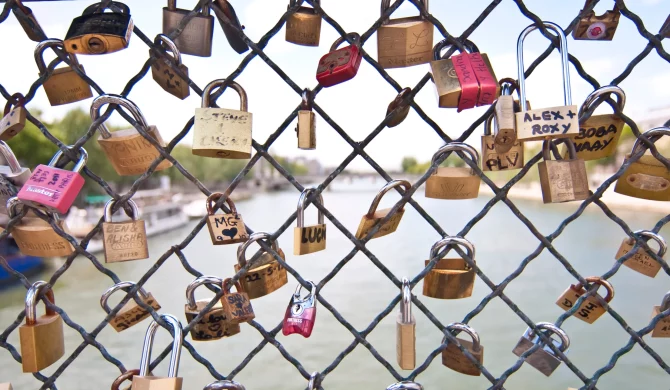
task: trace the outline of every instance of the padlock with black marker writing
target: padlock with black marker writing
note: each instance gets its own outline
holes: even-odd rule
[[[180,52],[184,54],[206,57],[211,56],[213,35],[214,17],[210,15],[209,3],[205,3],[198,13],[189,21],[178,36],[174,39],[174,43]],[[191,10],[177,8],[177,0],[167,0],[167,7],[163,7],[162,18],[162,30],[163,34],[168,35],[176,28],[185,16],[189,14]]]
[[[561,363],[561,360],[550,347],[545,345],[544,347],[536,350],[525,359],[526,362],[546,376],[550,376],[558,367]],[[558,335],[560,342],[552,338],[552,342],[557,349],[564,353],[566,353],[570,345],[570,340],[564,331],[551,323],[545,322],[540,322],[535,325],[538,330],[544,332],[549,337],[553,334]],[[513,352],[516,356],[520,356],[534,346],[544,342],[535,333],[532,328],[528,328],[513,350]]]
[[[462,373],[466,375],[477,376],[481,375],[481,371],[458,347],[455,343],[449,341],[445,334],[442,343],[448,345],[442,352],[442,364],[447,367],[455,371]],[[484,347],[481,345],[479,335],[474,329],[467,325],[462,323],[453,323],[446,326],[447,331],[462,331],[466,333],[471,337],[472,341],[465,340],[457,337],[457,339],[461,346],[465,349],[476,359],[479,364],[483,364]]]
[[[173,41],[163,34],[158,34],[154,40],[154,44],[161,47],[166,46],[168,51],[172,53],[172,56],[168,55],[164,55],[160,50],[150,49],[150,55],[154,54],[157,58],[151,65],[153,79],[162,89],[176,97],[183,100],[190,95],[190,87],[186,79],[177,74],[173,68],[178,69],[187,79],[189,75],[188,69],[182,62],[181,53]]]
[[[377,210],[377,209],[382,198],[387,192],[396,187],[403,187],[405,191],[410,191],[411,185],[407,180],[392,180],[382,187],[374,199],[367,213],[363,216],[359,225],[355,236],[358,240],[365,238],[378,222],[385,218],[391,210],[391,208]],[[370,239],[378,238],[389,234],[395,232],[404,213],[404,205],[387,221],[379,229]]]
[[[608,303],[614,298],[614,290],[611,284],[606,280],[599,277],[588,277],[584,279],[588,282],[596,284],[605,288],[608,294],[603,298],[592,295],[585,298],[578,309],[573,316],[591,324],[603,315],[607,311],[601,302],[601,299]],[[575,285],[572,285],[560,296],[556,302],[557,305],[567,311],[571,309],[579,298],[588,292],[581,283]]]
[[[224,199],[230,209],[230,213],[220,214],[215,214],[214,207],[220,198],[226,195],[222,193],[214,192],[206,199],[206,207],[208,216],[207,221],[207,225],[213,245],[222,245],[236,243],[240,243],[246,241],[249,237],[241,214],[238,213],[236,207],[229,195]]]
[[[474,170],[467,166],[465,167],[436,167],[431,175],[426,181],[425,190],[425,196],[429,198],[442,199],[470,199],[478,197],[481,180]],[[435,164],[446,153],[452,151],[460,151],[468,155],[475,165],[479,166],[479,154],[474,148],[467,144],[455,141],[442,146],[433,156],[431,165]]]
[[[285,40],[295,44],[307,46],[319,46],[321,26],[322,19],[321,15],[316,12],[314,8],[305,6],[304,2],[297,10],[289,15],[286,20],[286,27]],[[296,0],[290,0],[288,9],[295,6]],[[316,4],[320,4],[320,0],[315,0]]]
[[[516,139],[511,148],[505,152],[501,152],[499,146],[496,142],[491,130],[491,125],[493,121],[493,114],[486,119],[484,134],[482,137],[482,147],[481,151],[482,167],[482,171],[504,171],[516,169],[521,169],[524,165],[524,143]]]
[[[296,131],[298,140],[298,148],[305,150],[312,150],[316,148],[316,138],[315,129],[316,119],[315,114],[312,109],[313,103],[313,92],[308,89],[304,89],[302,95],[302,101],[300,109],[298,112],[298,122],[296,127]]]
[[[93,96],[90,85],[78,75],[74,69],[70,66],[65,66],[54,70],[44,82],[43,87],[49,101],[52,106],[67,104],[87,99]],[[48,39],[41,42],[36,46],[34,54],[40,77],[47,73],[47,67],[43,58],[44,49],[51,48],[55,50],[64,49],[63,41],[56,39]],[[72,65],[84,72],[83,66],[79,64],[75,54],[69,53],[68,57]]]
[[[670,316],[666,316],[659,319],[651,333],[652,338],[670,338]],[[670,309],[670,291],[664,295],[664,296],[660,306],[654,306],[651,317],[653,319],[660,314]]]
[[[240,277],[240,282],[244,290],[248,295],[250,299],[255,299],[271,293],[277,290],[288,283],[287,271],[274,257],[271,253],[265,252],[253,262],[253,266]],[[273,239],[269,233],[263,232],[257,232],[250,235],[248,240],[239,246],[237,252],[238,263],[234,267],[236,273],[248,264],[245,255],[246,249],[253,243],[260,240],[269,240],[267,244],[271,244],[272,250],[276,252],[281,259],[285,259],[283,251],[279,248],[277,240]]]
[[[239,333],[240,329],[239,324],[231,322],[225,312],[220,301],[216,301],[218,302],[202,316],[198,322],[192,325],[190,330],[191,338],[195,341],[202,341],[217,340],[225,337],[229,337]],[[199,287],[206,284],[214,285],[220,288],[223,284],[223,280],[217,277],[204,275],[197,278],[186,287],[186,303],[184,309],[187,322],[191,323],[205,308],[210,303],[211,299],[195,300],[195,290]]]
[[[126,213],[131,220],[122,222],[113,222],[112,208],[113,208],[116,200],[111,199],[104,205],[104,220],[102,225],[103,235],[103,244],[105,256],[105,262],[110,263],[134,260],[145,259],[149,257],[146,229],[144,220],[140,219],[140,214],[136,204],[131,198],[126,202],[132,210],[131,214]]]
[[[475,270],[469,262],[462,258],[440,258],[432,269],[426,275],[423,283],[423,295],[428,297],[440,299],[458,299],[470,297],[472,293],[476,276]],[[428,266],[432,260],[437,257],[444,248],[449,245],[460,245],[466,249],[466,254],[475,265],[475,249],[473,244],[468,240],[464,238],[456,236],[448,236],[434,243],[431,249],[430,254],[430,259],[425,261],[425,266]]]
[[[242,286],[239,281],[232,285],[230,277],[222,281],[221,286],[223,293],[221,300],[222,313],[225,315],[227,322],[234,325],[238,325],[242,323],[251,321],[256,317],[248,295]],[[236,292],[231,291],[233,286],[236,288]]]
[[[23,95],[19,93],[16,93],[8,99],[4,108],[3,117],[0,123],[0,140],[4,141],[8,141],[22,131],[25,126],[26,116],[27,112],[25,108],[25,99]]]
[[[392,118],[388,120],[387,125],[389,128],[397,126],[405,120],[409,112],[410,108],[410,102],[406,101],[407,96],[412,92],[411,88],[405,88],[400,91],[396,97],[389,105],[386,112],[386,116],[387,116],[397,109]]]
[[[167,323],[172,330],[173,339],[167,377],[161,377],[153,376],[150,372],[151,355],[155,333],[160,326],[154,319],[148,327],[145,335],[140,363],[140,370],[138,375],[133,376],[132,381],[132,390],[182,390],[182,386],[183,378],[177,377],[178,373],[183,337],[183,331],[182,324],[174,316],[167,314],[163,314],[159,317]]]
[[[618,26],[621,14],[617,4],[615,3],[614,8],[601,15],[596,15],[593,9],[580,18],[578,23],[573,30],[572,35],[573,39],[578,40],[593,40],[610,41],[612,40]],[[589,7],[595,0],[585,0],[584,8]],[[580,10],[581,15],[584,10]]]
[[[125,330],[137,324],[150,316],[150,312],[138,304],[132,297],[110,320],[109,324],[118,332]],[[100,300],[100,304],[104,311],[109,314],[112,310],[108,304],[108,300],[111,295],[118,290],[122,290],[126,291],[131,289],[135,286],[135,282],[126,281],[115,284],[103,293]],[[138,297],[143,303],[149,306],[156,311],[160,310],[161,306],[151,293],[146,292],[143,288],[140,288]]]
[[[382,68],[394,68],[418,65],[430,62],[432,58],[433,34],[434,26],[425,16],[417,16],[395,19],[385,18],[377,31],[378,62]],[[390,0],[381,0],[381,16],[385,13],[390,6]],[[428,0],[419,1],[428,13]]]
[[[89,6],[83,11],[82,15],[74,19],[64,38],[65,50],[71,53],[96,55],[112,53],[127,48],[133,31],[134,26],[128,6],[120,2],[112,1],[104,8],[101,3],[96,3]],[[104,12],[108,9],[112,12]]]
[[[297,208],[297,226],[294,230],[294,255],[302,255],[317,252],[326,249],[326,226],[323,214],[319,209],[318,214],[318,224],[308,226],[304,226],[304,211],[307,198],[316,191],[316,187],[308,187],[301,193]],[[318,197],[319,203],[323,205],[323,197],[319,192]]]
[[[412,312],[412,295],[409,280],[403,277],[402,282],[401,293],[402,297],[400,303],[400,311],[396,320],[396,353],[398,364],[402,370],[411,370],[415,368],[416,364],[416,320]]]
[[[31,175],[31,170],[28,168],[21,167],[11,148],[4,141],[0,141],[0,155],[4,158],[5,164],[0,165],[0,175],[2,175],[5,180],[0,182],[0,213],[8,214],[7,206],[7,202],[10,198],[15,197],[19,189],[27,182]]]
[[[40,42],[47,39],[46,35],[40,25],[31,9],[22,4],[22,0],[14,0],[14,5],[12,10],[19,23],[28,37],[30,39],[36,42]]]
[[[306,338],[310,337],[315,323],[316,313],[317,286],[311,281],[306,281],[310,286],[310,292],[304,297],[300,296],[303,286],[299,283],[290,301],[285,314],[282,326],[282,334],[286,336],[293,334],[299,334]]]
[[[350,80],[357,74],[362,58],[362,54],[360,50],[360,35],[356,33],[350,33],[346,36],[354,42],[348,46],[338,49],[338,46],[345,42],[344,37],[339,37],[330,48],[329,53],[322,56],[317,67],[316,76],[317,81],[324,87],[329,87]]]
[[[635,271],[652,278],[656,277],[662,267],[660,263],[647,253],[645,249],[640,247],[633,256],[628,258],[623,264]],[[634,232],[636,238],[644,240],[653,239],[659,245],[659,249],[657,253],[658,257],[662,258],[665,254],[667,250],[667,244],[663,237],[649,230],[639,230]],[[636,240],[630,237],[623,240],[616,254],[617,259],[625,255],[633,249],[636,244]]]
[[[562,160],[554,141],[546,140],[543,143],[543,161],[538,163],[538,168],[543,199],[543,203],[559,203],[585,200],[590,194],[585,162],[577,158],[573,141],[569,138],[560,141],[567,145],[568,157]],[[550,149],[551,149],[556,160],[551,160]]]

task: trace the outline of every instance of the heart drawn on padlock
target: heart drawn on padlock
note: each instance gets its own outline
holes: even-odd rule
[[[238,232],[238,229],[234,227],[233,228],[227,229],[223,229],[222,232],[223,235],[231,238],[231,239],[235,237]]]

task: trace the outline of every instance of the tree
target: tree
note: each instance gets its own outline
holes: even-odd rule
[[[404,173],[408,173],[412,168],[418,164],[416,158],[412,157],[404,157],[402,160],[401,164],[402,170]]]

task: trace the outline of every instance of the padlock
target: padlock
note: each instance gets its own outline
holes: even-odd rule
[[[34,15],[30,8],[23,5],[21,0],[14,0],[14,6],[12,10],[19,23],[28,37],[30,39],[36,42],[40,42],[47,39],[46,35]]]
[[[221,380],[209,384],[205,386],[203,390],[246,390],[244,386],[238,382],[230,380]]]
[[[132,210],[132,214],[127,214],[131,219],[130,221],[120,222],[112,222],[112,209],[115,203],[114,199],[110,199],[105,205],[104,210],[104,218],[102,226],[103,234],[103,244],[105,256],[105,262],[110,263],[134,260],[145,259],[149,257],[145,224],[144,220],[139,219],[140,215],[139,211],[135,202],[131,199],[127,201]]]
[[[299,149],[308,150],[312,150],[316,148],[316,140],[315,127],[316,119],[315,114],[312,110],[313,104],[313,92],[308,89],[304,89],[302,95],[302,101],[300,109],[298,112],[298,120],[296,128]]]
[[[133,370],[128,370],[123,373],[118,377],[115,379],[111,386],[111,390],[120,390],[120,387],[124,381],[130,381],[132,382],[133,377],[137,375],[139,375],[139,369],[131,369]],[[131,388],[132,387],[128,387],[123,390],[130,390]]]
[[[307,199],[311,194],[316,192],[316,187],[306,187],[301,194],[297,207],[297,227],[294,228],[294,255],[302,255],[317,252],[326,249],[326,226],[323,213],[319,210],[318,213],[318,224],[309,226],[304,226],[304,210]],[[322,196],[319,192],[317,196],[320,204],[324,205]]]
[[[25,126],[26,116],[27,112],[25,108],[25,99],[23,95],[19,93],[14,93],[6,103],[4,110],[3,117],[0,123],[0,140],[4,141],[8,141],[22,131]]]
[[[217,301],[215,305],[205,313],[199,321],[191,326],[191,338],[195,341],[206,341],[219,339],[232,336],[240,332],[239,324],[230,322],[222,307],[221,302]],[[221,287],[223,283],[223,279],[213,276],[200,276],[188,285],[186,291],[186,304],[184,309],[187,322],[191,323],[210,302],[208,299],[196,301],[194,294],[196,289],[203,284],[211,284],[217,287]]]
[[[181,323],[174,316],[167,314],[160,315],[162,320],[168,323],[172,329],[173,341],[167,377],[161,377],[151,376],[150,371],[151,353],[155,334],[159,325],[155,320],[151,322],[145,335],[140,364],[140,369],[139,374],[134,376],[132,380],[132,390],[181,390],[183,378],[177,377],[183,338],[183,331]]]
[[[78,75],[74,69],[70,66],[65,66],[54,70],[43,83],[44,90],[51,105],[52,106],[67,104],[87,99],[93,96],[90,85]],[[47,67],[43,58],[44,50],[48,48],[64,50],[64,42],[58,39],[48,39],[41,42],[36,46],[34,54],[40,77],[47,73]],[[83,66],[79,64],[75,54],[69,53],[68,57],[72,65],[79,69],[85,74]]]
[[[160,50],[150,49],[150,55],[154,54],[157,58],[151,65],[153,79],[162,89],[176,97],[183,100],[190,95],[190,87],[187,79],[189,75],[187,67],[182,63],[181,54],[175,43],[166,36],[162,34],[158,34],[153,43],[162,48],[164,44],[173,55],[164,55]],[[175,72],[174,68],[178,69],[186,78],[186,80]]]
[[[287,272],[285,268],[277,261],[271,253],[265,252],[253,262],[253,266],[240,277],[240,282],[244,290],[248,295],[250,299],[255,299],[266,295],[280,288],[288,283]],[[271,244],[272,250],[276,252],[282,260],[286,258],[283,252],[279,247],[277,240],[273,240],[271,234],[264,232],[257,232],[250,235],[248,240],[239,246],[237,252],[237,257],[238,263],[234,267],[236,273],[247,265],[247,261],[245,257],[246,249],[253,243],[262,239],[271,240]]]
[[[230,278],[227,278],[220,284],[223,291],[223,294],[220,302],[222,307],[222,311],[228,323],[238,326],[242,323],[251,321],[256,317],[249,297],[238,280],[234,285],[236,292],[230,292],[233,286]]]
[[[656,276],[662,267],[660,263],[647,253],[645,249],[640,247],[633,256],[628,258],[623,264],[635,271],[652,278]],[[659,249],[657,254],[662,259],[667,250],[667,245],[665,240],[660,235],[648,230],[640,230],[633,232],[637,239],[647,240],[651,238],[658,243]],[[625,255],[633,249],[636,244],[636,240],[630,237],[623,240],[616,254],[617,259]]]
[[[424,64],[430,62],[432,58],[433,34],[434,26],[425,16],[418,16],[395,19],[385,18],[377,31],[378,63],[383,68],[396,68]],[[385,13],[390,6],[390,0],[381,0],[381,16]],[[428,14],[428,0],[419,1]]]
[[[670,337],[670,316],[666,316],[659,319],[651,333],[651,337],[654,338],[658,337],[661,338],[666,338]],[[670,292],[665,294],[665,295],[660,306],[654,306],[651,317],[653,319],[660,314],[666,310],[670,309]]]
[[[621,194],[643,199],[663,201],[670,201],[670,171],[661,161],[656,159],[653,155],[644,153],[637,161],[632,162],[624,172],[617,180],[614,191]],[[662,136],[670,135],[670,127],[657,127],[643,133],[644,136],[654,143]],[[639,137],[635,142],[630,154],[626,155],[624,164],[628,163],[631,157],[646,149],[646,145],[641,144]]]
[[[355,236],[358,240],[365,238],[376,225],[389,214],[391,208],[377,210],[382,197],[390,190],[397,187],[403,187],[405,192],[411,190],[411,184],[406,180],[392,180],[382,187],[374,199],[367,213],[363,216],[359,225]],[[399,208],[392,217],[388,219],[370,239],[378,238],[389,234],[395,232],[401,220],[404,213],[404,204],[403,207]]]
[[[248,112],[247,95],[245,91],[238,83],[224,79],[217,79],[207,84],[203,91],[201,108],[196,108],[195,113],[194,134],[192,150],[192,154],[201,156],[234,159],[247,159],[251,157],[252,143],[252,113]],[[228,86],[238,93],[240,97],[240,110],[211,107],[210,102],[211,94],[214,88]]]
[[[442,364],[447,367],[455,371],[466,375],[477,376],[481,376],[481,371],[458,347],[455,343],[449,342],[445,334],[441,344],[446,344],[446,348],[442,352]],[[472,341],[464,340],[458,337],[457,339],[461,346],[471,354],[477,361],[480,365],[483,364],[484,347],[481,345],[479,335],[474,329],[467,325],[462,323],[453,323],[446,326],[447,331],[462,331],[466,333],[471,337]]]
[[[319,46],[322,17],[318,14],[314,8],[301,5],[297,10],[289,15],[286,20],[286,27],[285,40],[295,44],[307,46]],[[289,4],[287,8],[289,9],[295,6],[297,0],[290,0]],[[320,0],[315,0],[316,4],[320,4]]]
[[[232,49],[241,54],[249,50],[249,47],[245,40],[238,34],[237,30],[243,30],[245,27],[241,24],[233,7],[227,0],[212,0],[211,6],[215,13],[226,38]]]
[[[150,316],[150,312],[139,305],[134,299],[131,299],[110,319],[109,324],[118,332],[125,330],[137,324]],[[100,305],[108,315],[112,310],[107,303],[110,296],[115,292],[119,290],[129,290],[136,286],[134,282],[125,281],[115,284],[103,293],[100,300]],[[160,310],[161,306],[151,293],[146,292],[141,286],[139,292],[139,299],[145,304],[149,306],[156,311]]]
[[[544,347],[536,350],[531,354],[525,358],[526,362],[546,376],[550,376],[556,369],[561,364],[561,360],[550,347],[545,345]],[[535,325],[538,331],[544,331],[557,349],[563,353],[567,352],[570,345],[570,341],[566,333],[561,329],[551,323],[545,322],[540,322]],[[520,357],[523,353],[527,351],[537,344],[545,344],[534,332],[532,328],[528,328],[513,350],[513,354]],[[550,334],[555,334],[560,338],[560,342],[552,338]]]
[[[362,58],[362,54],[360,50],[360,35],[356,33],[350,33],[346,36],[354,43],[341,49],[337,47],[345,41],[345,37],[339,37],[332,45],[328,53],[321,57],[316,72],[316,78],[320,85],[327,88],[352,79],[357,74]]]
[[[567,40],[561,27],[551,22],[543,22],[544,27],[549,30],[553,30],[557,35],[560,44],[559,49],[561,56],[564,97],[564,106],[553,107],[530,110],[526,101],[525,71],[523,53],[523,42],[527,35],[539,27],[533,24],[524,29],[520,35],[517,42],[518,80],[521,112],[516,113],[516,122],[517,138],[524,141],[550,139],[554,138],[575,137],[579,132],[579,119],[577,106],[572,104],[568,56]]]
[[[440,258],[435,265],[426,275],[424,279],[423,290],[423,295],[429,297],[441,299],[457,299],[470,297],[472,294],[476,274],[470,262],[462,258],[454,258],[444,259]],[[427,267],[433,259],[438,257],[441,249],[448,245],[460,245],[464,247],[469,258],[475,265],[475,249],[473,244],[468,240],[464,238],[456,236],[448,236],[438,241],[432,246],[430,254],[430,259],[424,262]]]
[[[127,48],[133,31],[134,25],[127,5],[112,0],[105,8],[99,3],[92,4],[83,11],[82,15],[74,19],[65,37],[65,50],[71,53],[96,55],[112,53]],[[108,8],[113,12],[104,12]],[[113,10],[112,6],[121,11]]]
[[[306,338],[310,337],[315,323],[317,306],[317,288],[314,282],[308,280],[307,282],[310,286],[310,291],[305,297],[301,297],[301,291],[303,287],[301,284],[298,285],[290,301],[286,310],[282,326],[282,335],[287,336],[293,334],[299,334]]]
[[[31,177],[31,172],[29,168],[21,167],[11,148],[4,141],[0,141],[0,154],[4,159],[6,165],[0,165],[0,174],[4,177],[5,181],[0,182],[0,213],[8,214],[7,205],[8,199],[17,195],[17,188],[20,189],[27,181]]]
[[[586,15],[582,16],[572,32],[573,39],[578,40],[594,40],[611,41],[616,31],[621,14],[616,2],[614,8],[601,15],[596,15],[594,10],[589,11]],[[591,0],[585,0],[584,8],[588,7],[595,1]],[[580,16],[584,11],[580,10]]]
[[[430,177],[426,180],[425,191],[425,196],[429,198],[442,199],[470,199],[478,197],[481,180],[474,170],[469,167],[441,167],[437,166],[434,170]],[[453,151],[462,151],[469,155],[474,164],[478,166],[480,158],[478,153],[474,148],[467,144],[460,142],[451,142],[440,148],[434,155],[432,159],[431,165],[433,165],[442,158],[445,153]]]
[[[211,57],[213,35],[214,17],[210,15],[210,9],[208,3],[205,3],[198,13],[190,20],[176,38],[174,38],[174,43],[181,54],[185,54],[206,57]],[[163,7],[162,24],[162,33],[169,36],[177,27],[184,17],[192,11],[177,8],[176,0],[167,0],[167,7]]]
[[[521,169],[524,165],[524,143],[516,138],[512,146],[507,152],[501,152],[496,142],[491,130],[491,125],[493,121],[493,114],[486,119],[484,134],[482,137],[481,155],[482,161],[482,171],[506,171],[516,169]]]
[[[605,288],[607,293],[605,298],[600,298],[593,295],[586,297],[581,304],[577,311],[573,313],[573,316],[591,324],[603,315],[607,310],[601,303],[601,299],[608,303],[614,298],[614,290],[611,284],[606,280],[599,277],[588,277],[584,279],[588,282],[596,284]],[[570,310],[581,296],[587,293],[587,289],[583,287],[581,283],[571,285],[556,301],[557,305],[566,311]]]
[[[416,336],[415,332],[416,324],[416,320],[412,313],[412,297],[410,283],[407,278],[403,278],[402,281],[400,308],[396,321],[396,353],[398,364],[402,370],[413,370],[416,365]]]
[[[386,390],[424,390],[423,386],[420,384],[415,382],[409,381],[402,381],[388,386]]]
[[[64,354],[64,344],[63,321],[60,315],[46,306],[46,314],[37,318],[36,310],[37,300],[42,290],[46,288],[45,297],[51,304],[55,304],[53,289],[44,281],[37,281],[28,290],[25,301],[26,322],[19,327],[20,345],[23,373],[36,373],[58,361]]]
[[[411,88],[403,88],[399,93],[393,101],[389,105],[386,112],[387,117],[393,112],[397,109],[399,110],[395,112],[390,120],[388,120],[387,125],[389,128],[397,126],[405,120],[409,112],[410,108],[410,102],[406,100],[408,95],[410,95],[412,91]]]
[[[495,125],[495,133],[492,139],[494,141],[495,151],[499,153],[506,153],[511,149],[520,143],[517,139],[515,119],[515,108],[519,106],[516,105],[512,96],[512,92],[516,85],[514,80],[506,78],[500,81],[501,89],[501,94],[496,101],[494,109]],[[487,129],[490,127],[487,123]]]
[[[543,142],[543,161],[538,163],[538,168],[543,199],[543,203],[559,203],[584,200],[590,195],[589,186],[584,160],[577,159],[573,140],[569,138],[564,140],[567,145],[568,155],[568,159],[561,159],[554,142],[548,139]],[[550,160],[550,147],[554,153],[555,160]]]
[[[214,192],[206,199],[206,207],[208,215],[207,224],[211,239],[214,245],[220,245],[236,243],[241,243],[245,241],[249,238],[242,216],[238,213],[234,203],[229,196],[224,199],[230,209],[230,213],[218,214],[214,214],[214,207],[220,198],[224,196],[224,193]]]

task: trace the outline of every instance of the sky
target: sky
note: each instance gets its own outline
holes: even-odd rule
[[[361,141],[384,119],[387,106],[398,93],[364,60],[355,79],[323,90],[316,96],[316,102],[356,141]],[[253,138],[263,144],[300,102],[301,98],[257,55],[236,80],[247,92],[250,111],[253,115]],[[622,16],[612,42],[576,41],[568,37],[568,51],[579,58],[585,70],[603,85],[608,85],[645,46],[647,41],[639,35],[633,22]],[[497,77],[517,77],[516,47],[518,35],[529,23],[512,0],[503,0],[470,37],[483,53],[487,53]],[[385,169],[398,169],[403,156],[411,156],[426,162],[444,142],[412,109],[406,120],[400,126],[385,129],[365,150]],[[149,124],[156,125],[165,140],[170,139],[179,132],[202,103],[196,93],[182,101],[163,91],[153,80],[150,73],[132,89],[128,98],[139,106]],[[645,119],[651,109],[670,106],[670,65],[652,51],[621,85],[627,95],[626,113],[634,119]],[[0,27],[3,55],[0,65],[0,82],[10,93],[21,92],[25,94],[38,75],[33,53],[36,43],[26,37],[14,16],[10,16]],[[283,27],[267,46],[264,52],[302,88],[313,88],[317,85],[315,74],[318,61],[338,36],[337,31],[323,21],[320,47],[304,47],[285,42]],[[78,57],[86,72],[108,93],[120,93],[130,78],[137,74],[148,57],[148,47],[134,35],[127,49],[107,55]],[[302,156],[318,159],[324,166],[335,167],[353,150],[317,113],[317,149],[310,151],[298,149],[294,121],[273,144],[272,153],[285,156]],[[237,68],[247,53],[240,55],[230,48],[219,25],[215,22],[212,57],[206,58],[184,55],[182,59],[192,79],[202,88],[213,79],[225,78]],[[555,51],[527,80],[527,96],[533,108],[563,105],[560,57]],[[256,42],[277,23],[289,1],[271,0],[229,0],[235,8],[249,38]],[[434,84],[429,81],[414,99],[434,121],[451,137],[457,137],[487,109],[483,107],[457,113],[455,109],[438,108]],[[376,0],[322,0],[321,5],[346,31],[363,33],[379,16],[380,2]],[[48,37],[63,39],[72,19],[78,16],[91,1],[28,2]],[[486,0],[452,1],[432,0],[430,11],[452,35],[459,36],[490,3]],[[524,3],[534,13],[565,28],[584,5],[580,0],[528,0]],[[161,32],[164,2],[152,0],[126,0],[135,24],[150,38]],[[627,7],[640,16],[649,32],[657,33],[670,11],[670,0],[626,0]],[[40,109],[47,120],[58,119],[75,106],[89,111],[92,99],[59,107],[51,107],[41,87],[27,109]],[[412,87],[430,70],[429,63],[387,71],[402,87]],[[525,40],[525,64],[529,64],[546,49],[548,42],[539,32],[534,32]],[[592,89],[570,65],[573,104],[580,105]],[[219,107],[236,108],[240,106],[237,95],[229,89],[218,101]],[[416,15],[416,8],[407,1],[394,13],[393,18]],[[358,157],[350,164],[349,169],[360,171],[373,170],[362,158]],[[377,53],[375,33],[364,45],[364,50],[376,59]],[[467,142],[479,149],[483,130],[474,132]],[[602,0],[595,9],[597,14],[603,14],[615,2]],[[122,127],[124,119],[115,113],[108,121]],[[180,0],[177,7],[191,9],[197,2]],[[191,145],[192,137],[190,132],[181,143]],[[48,52],[44,57],[48,64],[56,55]],[[434,30],[434,43],[441,39],[439,32]],[[606,113],[609,107],[601,107],[596,113]],[[665,39],[665,50],[670,52],[670,43]]]

